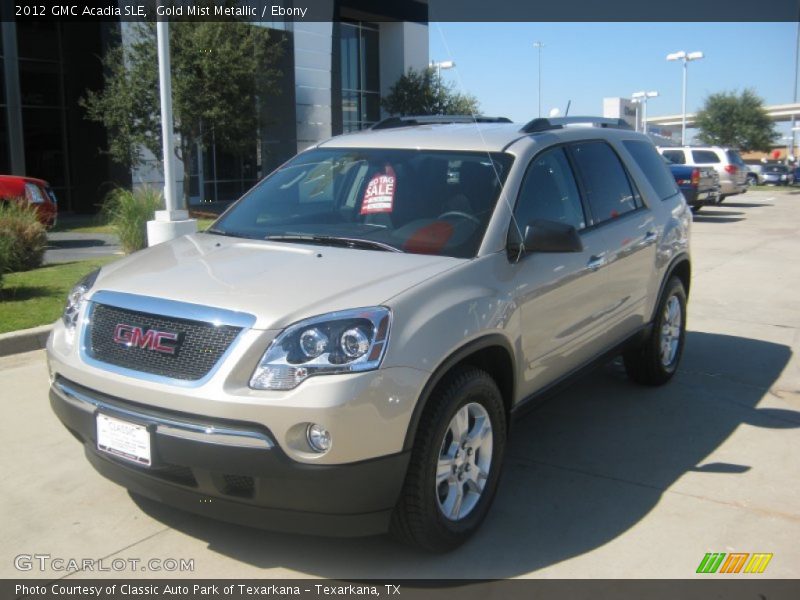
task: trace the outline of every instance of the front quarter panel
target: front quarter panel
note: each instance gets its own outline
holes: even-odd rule
[[[515,353],[519,350],[519,316],[512,292],[513,280],[503,278],[503,274],[509,274],[505,253],[497,253],[480,258],[467,261],[461,266],[412,288],[387,302],[392,307],[394,322],[384,366],[391,367],[415,367],[431,374],[456,351],[472,341],[489,334],[500,334]]]

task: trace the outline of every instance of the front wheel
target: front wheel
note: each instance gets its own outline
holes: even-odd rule
[[[625,352],[623,356],[626,372],[632,380],[645,385],[661,385],[670,380],[676,371],[682,355],[685,338],[686,316],[686,294],[683,284],[679,278],[673,276],[668,282],[658,305],[650,334],[640,345]]]
[[[430,400],[420,423],[403,488],[392,517],[391,533],[402,542],[430,551],[441,552],[451,550],[464,542],[477,530],[487,513],[496,492],[506,443],[506,416],[501,394],[493,378],[485,371],[472,367],[460,367],[444,378]]]

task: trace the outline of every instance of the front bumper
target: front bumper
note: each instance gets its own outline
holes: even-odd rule
[[[50,400],[54,412],[75,437],[83,443],[87,457],[98,473],[136,493],[190,512],[218,519],[272,530],[346,536],[370,535],[386,531],[392,510],[401,489],[410,453],[403,452],[350,464],[324,465],[299,463],[288,457],[275,442],[271,432],[259,424],[201,417],[149,407],[121,400],[84,387],[57,376],[50,390]],[[151,434],[153,464],[149,469],[97,450],[95,416],[98,412],[146,425]]]

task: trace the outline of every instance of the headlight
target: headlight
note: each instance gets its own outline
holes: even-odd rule
[[[383,306],[330,313],[298,322],[290,326],[275,338],[263,356],[250,381],[250,388],[265,390],[291,390],[310,376],[366,371],[378,368],[386,351],[391,320],[391,311]]]
[[[66,328],[69,333],[74,333],[80,313],[85,303],[85,296],[94,284],[101,269],[97,269],[84,277],[72,288],[67,297],[67,300],[62,315],[62,320]]]

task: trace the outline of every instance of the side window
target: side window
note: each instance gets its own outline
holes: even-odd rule
[[[693,150],[692,153],[693,160],[695,164],[712,164],[719,163],[720,159],[715,152],[706,150]]]
[[[662,150],[662,155],[669,160],[672,164],[683,165],[686,163],[685,155],[683,150]]]
[[[541,219],[572,225],[579,230],[587,226],[578,190],[572,170],[563,148],[556,148],[544,152],[533,159],[528,168],[520,190],[514,212],[515,219],[522,231],[532,220]],[[512,233],[516,236],[516,231],[512,229]]]
[[[630,181],[618,157],[609,145],[601,141],[575,143],[572,148],[579,173],[587,194],[587,199],[594,220],[593,224],[601,223],[635,210],[639,205],[632,189]]]
[[[650,142],[629,140],[622,143],[642,170],[662,201],[677,194],[679,191],[674,178],[662,158]]]

